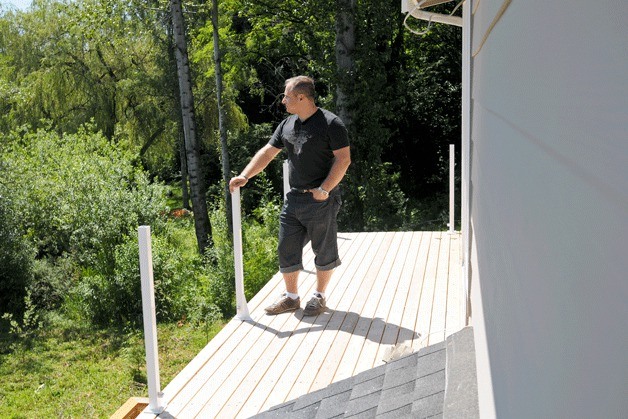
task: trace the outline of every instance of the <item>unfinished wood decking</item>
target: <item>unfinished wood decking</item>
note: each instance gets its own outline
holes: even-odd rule
[[[338,239],[342,265],[336,270],[327,290],[328,311],[316,317],[302,317],[302,310],[275,316],[267,316],[262,309],[275,301],[284,289],[282,277],[278,272],[248,304],[253,321],[245,322],[234,319],[200,352],[164,390],[165,411],[159,417],[196,418],[245,418],[381,364],[388,350],[399,343],[415,350],[440,341],[464,327],[464,303],[460,264],[460,235],[446,232],[374,232],[370,233],[339,233]],[[301,307],[304,307],[315,285],[313,255],[308,246],[304,256],[305,269],[300,278]]]

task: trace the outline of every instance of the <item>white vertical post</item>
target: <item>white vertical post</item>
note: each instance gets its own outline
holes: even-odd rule
[[[243,277],[242,239],[241,224],[241,211],[240,188],[236,188],[231,194],[232,200],[233,237],[234,247],[235,280],[236,296],[236,303],[237,313],[235,317],[243,321],[251,320],[248,309],[248,307],[244,292]]]
[[[450,143],[449,150],[449,211],[449,233],[454,233],[455,229],[455,145]]]
[[[163,394],[160,389],[160,385],[156,323],[154,289],[154,284],[152,260],[151,239],[150,226],[140,226],[138,230],[141,283],[143,313],[144,333],[146,356],[147,375],[149,399],[148,411],[152,413],[160,413],[163,409],[163,404],[162,402]]]
[[[462,53],[462,108],[461,129],[462,133],[461,144],[461,207],[462,259],[462,275],[464,286],[464,307],[465,325],[469,325],[470,303],[470,279],[471,275],[470,264],[470,251],[471,247],[470,230],[471,226],[470,217],[470,212],[471,136],[471,82],[472,78],[471,71],[472,21],[472,10],[475,5],[475,0],[467,0],[463,6]]]
[[[288,192],[289,192],[291,187],[289,181],[289,164],[287,158],[283,163],[283,180],[284,198],[285,201],[286,197],[286,196]]]

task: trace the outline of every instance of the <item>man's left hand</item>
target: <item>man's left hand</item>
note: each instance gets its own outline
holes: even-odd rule
[[[313,198],[317,201],[324,201],[328,199],[329,199],[329,194],[325,194],[324,192],[317,188],[313,188],[315,189],[310,189],[311,194],[312,192]]]

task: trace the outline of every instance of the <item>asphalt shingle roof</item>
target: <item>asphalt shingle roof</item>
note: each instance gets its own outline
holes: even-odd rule
[[[361,373],[355,376],[332,384],[327,387],[274,407],[255,416],[256,419],[277,418],[329,419],[334,418],[439,418],[445,416],[463,417],[458,415],[463,412],[466,418],[479,418],[477,406],[477,391],[472,328],[468,327],[449,337],[446,341],[424,348],[419,351]],[[456,388],[457,392],[446,395],[446,388],[448,379],[451,388]],[[451,379],[456,380],[452,386]]]
[[[332,384],[325,388],[303,396],[295,400],[276,406],[254,417],[259,419],[280,417],[303,418],[344,418],[357,417],[361,418],[372,417],[382,418],[415,417],[431,417],[443,413],[445,381],[445,341],[404,357],[364,372],[355,376]]]

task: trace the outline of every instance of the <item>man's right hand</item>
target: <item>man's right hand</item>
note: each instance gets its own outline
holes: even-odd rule
[[[229,188],[231,193],[233,193],[235,189],[239,188],[245,185],[248,181],[248,179],[244,176],[240,175],[232,178],[231,179],[229,183]]]

